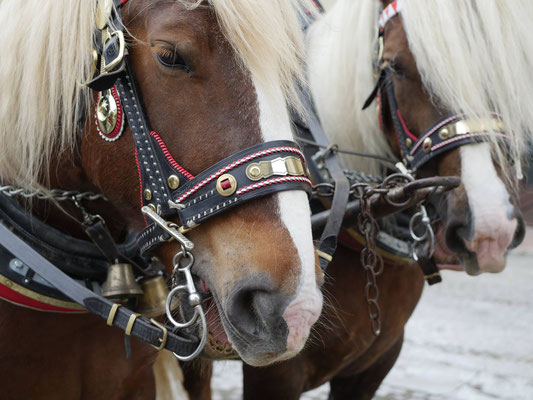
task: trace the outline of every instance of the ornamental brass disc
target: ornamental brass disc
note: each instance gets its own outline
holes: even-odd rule
[[[103,134],[108,135],[112,133],[117,125],[118,121],[118,106],[114,97],[111,90],[106,90],[100,95],[97,107],[96,114],[98,126],[100,130]]]

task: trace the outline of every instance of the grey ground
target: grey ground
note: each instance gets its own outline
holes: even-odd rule
[[[380,389],[376,400],[492,400],[496,399],[515,400],[533,400],[533,245],[525,246],[510,255],[506,270],[501,274],[470,277],[463,273],[447,271],[443,273],[443,283],[432,287],[426,287],[421,301],[406,328],[406,339],[400,358]],[[221,362],[216,364],[213,383],[214,399],[236,400],[241,398],[242,375],[240,362]],[[328,384],[303,395],[301,399],[312,400],[327,399]]]

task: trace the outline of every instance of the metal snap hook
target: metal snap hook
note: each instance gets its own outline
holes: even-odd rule
[[[195,312],[199,309],[198,314],[200,318],[202,334],[201,337],[200,342],[197,348],[194,352],[187,356],[182,356],[178,354],[173,352],[173,354],[178,360],[183,361],[189,361],[193,359],[199,355],[203,350],[207,341],[208,334],[207,325],[207,320],[204,312],[200,305],[195,307]]]

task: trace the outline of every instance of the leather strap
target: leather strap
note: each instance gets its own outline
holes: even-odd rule
[[[118,307],[111,302],[79,284],[52,264],[11,231],[2,223],[0,223],[0,241],[5,248],[33,270],[37,274],[44,277],[51,284],[74,301],[83,306],[89,311],[107,320],[112,308],[115,314],[111,324],[125,330],[133,312],[125,307]],[[163,330],[144,317],[138,317],[131,328],[131,335],[157,347],[163,343],[159,340],[164,337],[165,329],[168,335],[164,348],[179,354],[191,354],[195,349],[198,342],[196,338],[180,336],[173,332],[171,327],[165,325]]]
[[[324,164],[335,186],[335,190],[331,204],[331,209],[326,224],[318,242],[317,247],[320,263],[322,270],[326,269],[336,249],[338,240],[337,238],[341,228],[349,198],[350,184],[344,173],[342,168],[334,152],[331,151],[324,155]],[[299,94],[306,111],[304,120],[298,115],[293,116],[295,123],[302,134],[312,137],[313,141],[327,148],[330,144],[322,127],[314,111],[310,97],[310,94],[302,89]],[[311,176],[315,182],[322,182],[324,179],[316,164],[313,161],[310,165]],[[315,152],[319,149],[313,148]]]

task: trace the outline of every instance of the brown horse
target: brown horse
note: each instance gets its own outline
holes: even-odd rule
[[[470,275],[502,271],[505,265],[505,254],[523,240],[523,221],[517,206],[516,183],[521,174],[521,159],[533,122],[525,104],[531,104],[533,86],[528,74],[533,65],[531,41],[525,21],[531,18],[533,9],[527,0],[510,3],[479,1],[382,1],[381,28],[378,24],[377,3],[370,0],[340,0],[309,32],[309,79],[318,114],[331,141],[340,147],[398,157],[415,169],[418,176],[451,175],[462,177],[462,186],[431,203],[439,219],[432,224],[437,233],[434,257],[440,268],[464,269]],[[404,326],[420,298],[424,281],[423,276],[416,264],[388,257],[383,272],[377,279],[382,322],[381,335],[373,336],[365,304],[365,272],[359,261],[359,252],[341,244],[327,270],[323,289],[326,299],[324,311],[306,348],[296,357],[283,363],[259,369],[244,365],[244,397],[248,399],[298,399],[301,393],[330,381],[330,399],[370,399],[394,364],[402,347]],[[383,169],[365,159],[344,158],[345,167],[378,174]],[[378,112],[361,109],[376,82],[373,60],[381,77],[376,92]],[[483,142],[471,142],[439,153],[440,147],[464,139],[463,135],[483,135]],[[463,131],[450,121],[434,125],[450,114],[469,118]],[[495,112],[505,126],[505,145],[500,149],[501,126],[491,123]],[[428,162],[417,166],[417,154],[432,156]],[[344,244],[354,243],[355,232],[350,232]],[[437,127],[434,135],[427,135],[432,126]],[[378,32],[382,47],[379,53]]]
[[[110,15],[101,10],[111,3],[103,0],[13,1],[0,2],[1,49],[0,82],[2,97],[0,101],[0,174],[2,183],[25,189],[24,194],[53,198],[52,188],[96,193],[107,198],[61,202],[44,200],[19,201],[57,235],[69,235],[65,243],[47,243],[65,251],[64,262],[75,256],[60,246],[88,246],[88,239],[79,221],[88,214],[103,219],[117,244],[146,227],[138,201],[157,210],[167,204],[156,202],[158,193],[142,187],[144,178],[137,173],[144,167],[142,148],[136,147],[131,133],[136,120],[120,121],[132,106],[123,99],[122,89],[107,98],[81,85],[93,76],[92,61],[93,36],[98,32],[110,42],[122,36],[107,23]],[[296,105],[293,83],[302,77],[299,52],[303,49],[296,8],[300,1],[272,1],[262,5],[259,11],[248,1],[220,0],[209,2],[124,0],[115,2],[115,16],[120,12],[128,44],[125,53],[142,99],[154,141],[172,167],[186,177],[196,175],[217,162],[241,150],[270,141],[293,139],[288,109]],[[187,234],[199,249],[193,271],[204,288],[208,287],[217,305],[208,311],[209,327],[212,337],[205,350],[216,357],[237,354],[252,365],[262,365],[294,356],[301,350],[321,310],[320,275],[312,240],[308,200],[303,190],[289,190],[252,200],[228,213],[205,221]],[[133,340],[131,360],[125,358],[122,332],[108,327],[96,316],[50,314],[0,301],[0,382],[2,399],[153,398],[154,382],[151,368],[157,352],[140,341]],[[180,249],[176,242],[163,242],[155,253],[170,275],[173,255]],[[118,122],[106,113],[113,104],[118,110]],[[221,180],[221,191],[234,187],[233,182]],[[175,174],[167,183],[174,188],[181,185]],[[87,266],[75,262],[81,280]],[[66,311],[63,302],[44,309]]]

